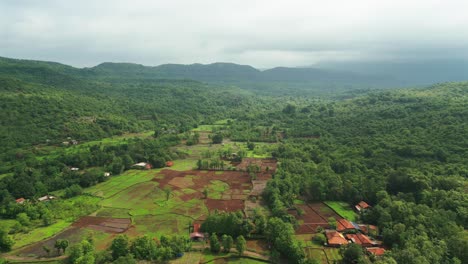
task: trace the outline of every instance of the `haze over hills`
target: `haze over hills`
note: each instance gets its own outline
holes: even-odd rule
[[[44,81],[51,82],[57,78],[71,78],[75,77],[89,79],[95,78],[112,82],[114,81],[131,80],[189,79],[203,82],[228,85],[234,85],[244,89],[262,93],[286,94],[290,93],[305,92],[318,95],[358,89],[393,88],[411,86],[417,86],[449,81],[461,81],[468,80],[468,62],[461,60],[450,60],[422,62],[359,62],[322,63],[312,67],[293,68],[289,67],[277,67],[265,70],[259,70],[251,66],[231,63],[193,64],[188,65],[180,64],[165,64],[157,66],[147,66],[131,63],[118,63],[106,62],[90,68],[77,68],[59,63],[27,60],[20,60],[1,58],[0,74],[14,74],[20,71],[22,75],[29,74],[39,77],[47,73],[54,77]]]

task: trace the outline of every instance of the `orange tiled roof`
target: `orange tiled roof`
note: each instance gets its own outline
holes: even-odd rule
[[[384,254],[385,253],[385,249],[380,247],[369,247],[371,248],[366,248],[367,252],[368,252],[375,255],[376,256],[380,256]]]
[[[378,230],[377,226],[373,225],[369,225],[361,224],[359,226],[361,230],[364,234],[368,234],[370,230],[378,231],[376,230]]]
[[[355,228],[351,222],[345,219],[338,219],[337,222],[337,226],[336,230],[339,231],[341,231],[349,229],[355,229]]]
[[[361,208],[366,209],[370,207],[371,206],[364,201],[362,201],[358,203],[358,206]]]
[[[341,233],[340,233],[336,231],[327,231],[326,234],[327,240],[329,245],[339,245],[348,244],[348,242]]]
[[[347,234],[346,237],[347,238],[351,240],[355,243],[361,245],[368,245],[368,246],[373,244],[369,237],[368,237],[365,235],[359,233],[357,234]]]

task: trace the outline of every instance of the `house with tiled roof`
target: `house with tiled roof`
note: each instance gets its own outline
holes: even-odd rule
[[[374,236],[378,235],[378,227],[374,225],[360,224],[359,225],[360,231],[364,234]]]
[[[345,219],[338,219],[336,222],[337,225],[336,230],[342,232],[346,231],[350,231],[355,230],[360,228],[355,224],[350,221],[349,221]]]
[[[200,232],[201,225],[198,223],[194,223],[193,226],[193,231],[194,232],[190,233],[190,239],[195,240],[196,240],[204,239],[204,234]]]
[[[356,210],[359,212],[363,211],[364,210],[369,209],[371,206],[364,201],[360,201],[357,205],[355,205]]]
[[[348,244],[348,242],[344,236],[340,233],[337,231],[333,230],[329,230],[325,232],[325,233],[327,240],[327,242],[328,246],[333,247],[339,247],[342,245]]]
[[[369,247],[365,249],[367,250],[366,251],[370,254],[371,254],[375,256],[380,256],[384,255],[385,251],[385,249],[380,247]]]
[[[16,203],[21,204],[22,204],[27,200],[24,198],[18,198],[17,200],[16,198]]]
[[[347,239],[352,241],[353,243],[361,245],[363,247],[370,247],[374,246],[374,245],[371,239],[367,236],[363,234],[359,233],[355,234],[347,234],[346,237]]]

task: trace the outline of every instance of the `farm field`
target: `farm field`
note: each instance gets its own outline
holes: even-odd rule
[[[323,203],[310,203],[308,204],[299,204],[295,206],[301,210],[302,210],[302,214],[298,214],[297,210],[289,210],[289,213],[295,217],[298,221],[300,227],[296,230],[296,234],[311,234],[316,233],[316,229],[320,226],[324,228],[328,228],[328,217],[334,217],[335,219],[339,219],[343,218],[337,214],[329,207]]]
[[[344,218],[350,221],[356,221],[358,216],[356,212],[352,210],[352,209],[348,204],[344,202],[334,201],[325,201],[327,202],[323,202],[331,208],[343,218]]]

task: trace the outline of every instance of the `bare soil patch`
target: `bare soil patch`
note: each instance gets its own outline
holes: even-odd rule
[[[256,165],[260,167],[262,174],[264,173],[268,174],[264,176],[270,175],[275,172],[277,167],[277,163],[276,159],[268,159],[248,158],[243,158],[241,162],[239,163],[232,163],[232,165],[237,167],[238,170],[247,171],[248,166],[251,165]]]
[[[292,215],[301,223],[299,227],[296,231],[296,234],[309,234],[316,233],[316,229],[320,226],[324,228],[329,228],[328,219],[329,217],[333,217],[336,219],[341,219],[341,217],[333,211],[326,205],[323,203],[310,203],[312,204],[296,205],[297,208],[299,208],[304,212],[300,216],[296,210],[289,210],[288,213]]]
[[[129,228],[131,224],[131,220],[127,218],[110,218],[100,217],[86,216],[81,218],[73,224],[74,227],[83,228],[88,228],[109,233],[121,233],[125,232]]]
[[[51,249],[49,257],[55,257],[59,256],[54,248],[55,241],[59,239],[66,239],[70,241],[70,243],[75,243],[81,241],[81,233],[84,231],[77,227],[71,227],[60,233],[50,238],[33,244],[25,247],[18,251],[16,255],[22,257],[29,257],[33,256],[40,257],[47,257],[47,255],[43,248],[45,246]]]
[[[233,212],[241,210],[245,209],[244,208],[244,201],[242,200],[224,200],[206,199],[205,202],[206,206],[208,207],[210,211],[215,210],[229,212]]]
[[[191,178],[187,177],[176,177],[172,179],[167,183],[169,184],[182,189],[190,187],[194,185],[194,184]]]

